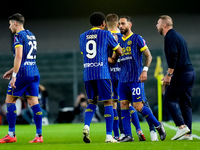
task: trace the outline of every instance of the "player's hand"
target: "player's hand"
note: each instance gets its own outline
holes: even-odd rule
[[[115,34],[113,35],[116,41],[118,42],[118,36]]]
[[[140,75],[139,79],[141,82],[141,83],[146,81],[147,79],[147,71],[142,71],[142,73]]]
[[[163,85],[165,86],[170,85],[171,77],[167,75],[165,75],[163,79],[160,81],[163,81]]]
[[[11,82],[10,80],[10,85],[12,88],[16,88],[15,84],[16,80],[16,77],[12,77]]]
[[[11,79],[12,73],[11,71],[7,71],[3,76],[3,79],[8,79],[9,81],[10,77]]]

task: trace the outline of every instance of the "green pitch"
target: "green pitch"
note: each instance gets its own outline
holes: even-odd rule
[[[0,144],[0,149],[3,150],[50,150],[99,150],[125,150],[129,149],[138,150],[162,150],[160,149],[169,150],[191,150],[189,149],[196,150],[200,150],[200,140],[195,138],[193,141],[171,141],[170,139],[175,135],[176,131],[168,127],[165,127],[167,133],[167,137],[165,141],[151,142],[150,140],[149,131],[147,123],[141,123],[142,130],[148,140],[144,142],[139,142],[134,127],[132,128],[134,140],[136,141],[127,143],[105,143],[105,123],[92,123],[90,130],[90,137],[92,141],[90,144],[87,144],[82,141],[82,134],[83,124],[57,124],[53,125],[43,126],[43,133],[44,143],[29,144],[28,142],[34,138],[35,134],[35,125],[17,125],[16,128],[17,142],[15,143]],[[197,138],[200,138],[200,123],[195,122],[193,125],[193,134],[197,135]],[[4,137],[7,134],[8,126],[0,126],[0,138]],[[167,125],[174,126],[174,123],[167,123]]]

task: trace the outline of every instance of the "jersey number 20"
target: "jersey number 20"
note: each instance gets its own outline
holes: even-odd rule
[[[97,52],[96,47],[96,42],[93,40],[89,40],[86,44],[86,52],[89,54],[85,55],[90,59],[92,59],[96,56]]]

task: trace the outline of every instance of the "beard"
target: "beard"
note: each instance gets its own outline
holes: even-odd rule
[[[123,30],[121,28],[120,30],[121,34],[125,34],[124,35],[129,31],[127,28]]]
[[[163,35],[163,29],[161,28],[159,28],[158,31],[160,34],[161,35]]]

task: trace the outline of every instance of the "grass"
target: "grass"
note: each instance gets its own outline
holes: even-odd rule
[[[35,125],[16,125],[17,142],[15,143],[0,144],[0,149],[5,150],[9,149],[16,150],[61,150],[65,149],[70,150],[108,150],[106,149],[113,150],[133,149],[140,150],[153,150],[157,149],[166,150],[187,150],[191,149],[194,150],[200,150],[200,140],[194,138],[194,141],[172,141],[170,140],[175,134],[177,132],[167,127],[165,127],[167,133],[167,137],[165,141],[151,142],[150,140],[149,131],[147,123],[141,123],[141,126],[146,137],[147,141],[143,142],[139,142],[135,131],[134,127],[132,128],[134,140],[136,141],[127,143],[105,143],[105,123],[92,123],[90,130],[90,136],[93,143],[87,144],[82,141],[82,134],[83,124],[58,124],[43,126],[43,133],[44,143],[39,143],[29,144],[28,142],[34,138],[35,134]],[[193,125],[193,133],[200,137],[200,123],[194,122]],[[8,126],[0,126],[0,134],[1,138],[7,134]],[[175,125],[172,123],[166,123],[170,125]]]

